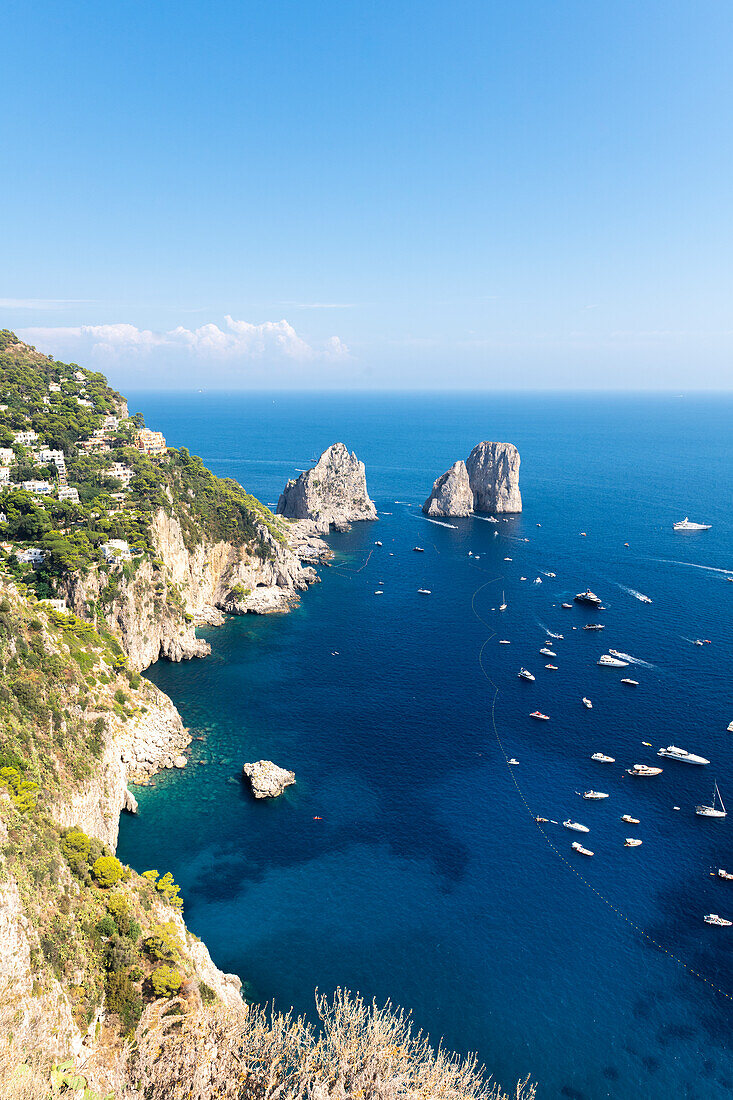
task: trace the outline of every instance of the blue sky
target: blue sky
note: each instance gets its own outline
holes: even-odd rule
[[[122,386],[557,388],[728,388],[732,375],[733,8],[726,2],[459,0],[197,2],[51,3],[5,5],[1,81],[4,166],[1,179],[4,256],[0,286],[0,325],[14,328],[44,350],[102,369]]]

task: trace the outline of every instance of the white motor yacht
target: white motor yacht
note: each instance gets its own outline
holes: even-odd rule
[[[727,731],[729,732],[733,732],[733,721],[731,721],[727,727]]]
[[[587,631],[596,631],[605,629],[605,624],[597,623],[583,625],[583,629]]]
[[[691,531],[710,530],[712,525],[698,523],[691,521],[686,516],[683,521],[678,521],[673,524],[673,530],[678,531]]]
[[[551,720],[549,716],[543,713],[538,711],[533,711],[535,712],[531,712],[530,717],[537,720],[547,721]]]
[[[510,765],[514,766],[519,764],[518,760],[514,758],[511,758],[506,762]]]
[[[577,841],[572,843],[572,848],[580,854],[588,857],[593,856],[594,852],[584,847]]]
[[[550,657],[557,657],[556,653],[549,648],[545,646],[546,647],[541,648],[539,652],[543,655]]]
[[[732,926],[733,922],[721,917],[717,914],[712,913],[704,916],[704,921],[709,924],[714,925],[728,927]]]
[[[420,547],[421,546],[417,546],[413,547],[413,552],[420,552],[424,553],[425,552],[424,548]]]
[[[588,709],[592,709],[592,701],[588,698],[583,696],[582,701],[583,705]]]
[[[542,582],[541,578],[539,576],[537,577],[536,577],[532,583],[537,584],[541,584]]]
[[[712,805],[697,805],[694,812],[699,816],[717,818],[724,818],[727,813],[716,782],[714,786]]]
[[[654,776],[661,774],[663,770],[663,768],[653,767],[643,764],[634,764],[633,767],[626,770],[629,775],[637,777]]]
[[[603,654],[597,663],[599,666],[620,668],[628,666],[629,662],[620,659],[607,654]]]
[[[575,602],[586,604],[596,607],[600,607],[602,604],[602,600],[594,593],[589,589],[587,589],[583,592],[576,594],[574,598]]]
[[[564,602],[560,605],[564,608],[567,609],[573,608],[571,603]]]
[[[424,588],[420,588],[417,590],[419,594],[431,594],[431,590]]]
[[[685,750],[673,745],[659,749],[657,755],[666,757],[690,764],[701,765],[708,765],[710,761],[701,756],[690,753]]]
[[[625,846],[630,847],[636,847],[642,845],[642,840],[635,838],[625,838]]]
[[[502,601],[500,605],[499,606],[499,610],[503,612],[507,609],[507,605],[504,592],[502,592]]]
[[[621,816],[621,820],[626,823],[635,824],[635,825],[640,823],[639,819],[637,819],[630,815],[626,814]]]
[[[586,800],[602,800],[608,798],[610,794],[592,790],[582,792],[582,797]]]
[[[717,876],[723,879],[733,881],[733,873],[728,872],[722,869],[717,869]]]
[[[504,639],[500,639],[498,644],[503,645],[507,645],[511,644],[509,640]]]
[[[632,686],[639,686],[639,682],[631,678],[622,678],[620,682]]]
[[[608,763],[615,763],[615,758],[601,752],[596,753],[592,754],[591,759],[597,762]]]
[[[536,677],[530,672],[526,669],[522,667],[518,674],[519,678],[529,681],[534,682]]]
[[[569,819],[563,822],[563,826],[567,829],[583,833],[587,833],[590,831],[589,828],[581,824]]]

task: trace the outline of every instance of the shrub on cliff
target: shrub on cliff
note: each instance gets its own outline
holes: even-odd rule
[[[100,856],[93,864],[91,869],[93,877],[97,884],[103,888],[109,888],[119,882],[123,875],[123,867],[119,860],[113,856]]]
[[[169,998],[178,993],[183,981],[183,977],[181,973],[169,965],[162,965],[152,972],[150,979],[150,986],[155,996]]]

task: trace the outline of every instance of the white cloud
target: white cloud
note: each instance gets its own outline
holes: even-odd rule
[[[299,335],[287,320],[269,321],[257,324],[235,319],[226,315],[224,329],[211,322],[194,329],[179,326],[164,333],[124,323],[113,324],[27,328],[19,331],[22,339],[59,358],[69,355],[103,360],[136,357],[147,357],[162,352],[180,351],[194,359],[235,360],[274,360],[300,362],[342,360],[349,355],[348,348],[338,336],[332,336],[324,342],[309,342]]]

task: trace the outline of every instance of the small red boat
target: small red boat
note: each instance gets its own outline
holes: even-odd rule
[[[549,716],[539,711],[531,712],[530,717],[537,720],[542,720],[546,721],[549,720]]]

